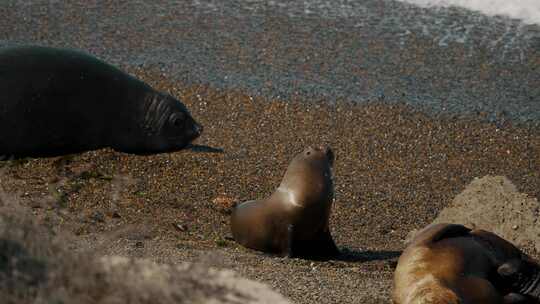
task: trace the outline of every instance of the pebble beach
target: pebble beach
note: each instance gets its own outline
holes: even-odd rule
[[[336,1],[332,6],[324,1],[158,1],[151,4],[143,1],[7,1],[0,5],[0,47],[22,44],[36,44],[81,49],[118,66],[147,83],[182,100],[205,129],[196,144],[224,150],[220,152],[198,149],[144,156],[124,154],[107,149],[53,158],[4,161],[0,178],[2,190],[15,196],[36,218],[57,233],[68,234],[66,245],[72,251],[150,259],[159,263],[201,262],[217,268],[232,269],[244,277],[265,283],[295,303],[390,303],[393,270],[410,231],[427,226],[473,179],[489,175],[507,176],[521,193],[540,199],[540,26],[501,17],[489,17],[456,8],[431,10],[393,1]],[[331,233],[343,254],[335,260],[321,261],[281,258],[246,249],[233,242],[229,229],[230,208],[234,203],[265,197],[277,187],[290,160],[308,145],[329,145],[337,156],[333,165],[335,200],[330,221]]]

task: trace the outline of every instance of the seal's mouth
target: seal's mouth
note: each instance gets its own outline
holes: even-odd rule
[[[182,145],[182,149],[190,146],[193,141],[200,137],[203,131],[203,126],[197,123],[194,123],[192,128],[184,135],[178,136],[174,136],[168,137],[168,140],[172,142],[177,141],[186,141],[186,143]]]

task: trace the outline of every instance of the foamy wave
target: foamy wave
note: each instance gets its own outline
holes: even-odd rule
[[[491,16],[499,15],[522,20],[524,23],[533,24],[540,24],[540,0],[397,0],[399,1],[406,2],[425,7],[441,6],[444,7],[457,6],[481,12],[482,13]]]

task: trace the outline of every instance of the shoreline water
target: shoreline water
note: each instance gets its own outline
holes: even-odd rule
[[[488,16],[499,16],[516,19],[527,24],[533,24],[540,25],[540,2],[533,0],[507,1],[505,0],[491,0],[487,1],[483,0],[398,0],[423,7],[434,8],[462,7],[466,9],[480,12]]]

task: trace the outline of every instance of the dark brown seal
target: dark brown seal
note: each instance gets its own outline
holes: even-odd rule
[[[333,152],[328,148],[315,148],[309,147],[295,157],[288,167],[280,185],[270,196],[265,199],[245,202],[237,206],[233,211],[231,217],[231,228],[234,239],[239,243],[246,247],[265,252],[286,255],[293,257],[322,258],[327,258],[337,255],[339,252],[331,236],[329,228],[329,218],[334,195],[331,167],[333,160]]]
[[[183,148],[200,135],[202,128],[194,120],[185,106],[178,100],[167,94],[157,92],[148,85],[111,65],[85,53],[73,50],[34,46],[8,48],[0,50],[0,121],[0,155],[20,157],[27,156],[54,156],[107,147],[123,152],[144,154],[178,150]]]
[[[538,276],[523,272],[523,265],[535,266],[537,270],[539,266],[523,254],[514,245],[492,233],[482,230],[471,230],[461,225],[451,224],[435,224],[426,227],[417,235],[404,251],[399,259],[394,276],[393,301],[397,304],[429,303],[436,304],[499,304],[522,303],[538,303],[534,298],[534,290],[538,289],[536,280]],[[525,274],[519,278],[518,273]]]

